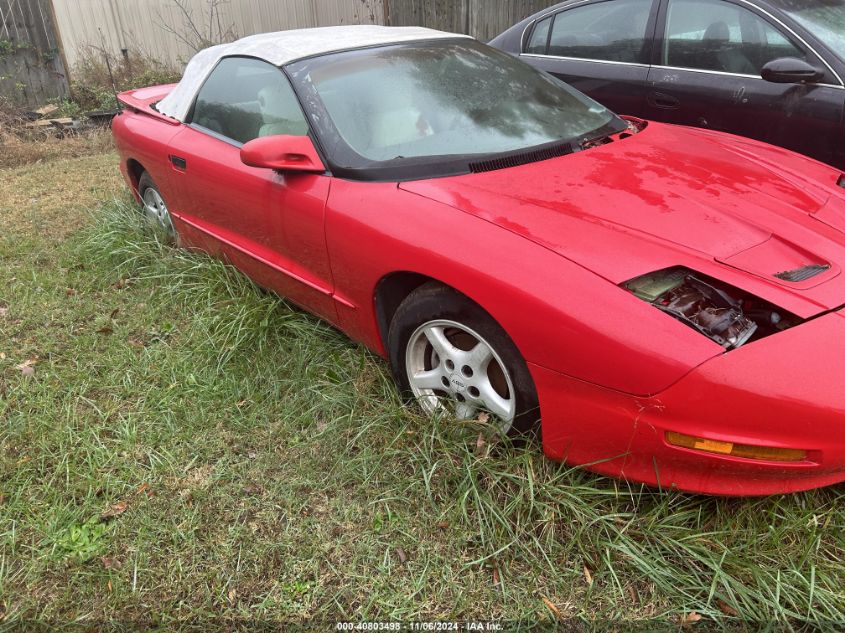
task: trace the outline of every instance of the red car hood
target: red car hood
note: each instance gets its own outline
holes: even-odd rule
[[[687,128],[652,123],[633,136],[575,154],[518,167],[456,177],[400,183],[402,189],[445,203],[519,234],[582,265],[615,284],[661,268],[680,264],[731,283],[805,318],[845,304],[845,275],[840,274],[845,258],[845,191],[835,186],[840,173],[830,167],[775,147],[732,136]],[[813,264],[830,267],[807,281],[791,283],[774,275]]]

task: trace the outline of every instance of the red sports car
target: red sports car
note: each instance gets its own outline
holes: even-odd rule
[[[540,427],[546,455],[617,477],[696,492],[742,495],[795,491],[845,481],[845,222],[845,179],[837,170],[785,150],[733,136],[618,116],[559,81],[469,37],[417,28],[346,26],[258,35],[202,51],[189,63],[180,84],[134,90],[120,95],[125,108],[113,124],[123,173],[149,216],[180,243],[227,259],[256,281],[320,316],[388,359],[399,386],[440,424],[489,412],[504,432],[525,433]]]

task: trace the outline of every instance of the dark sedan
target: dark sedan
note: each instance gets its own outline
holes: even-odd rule
[[[791,149],[845,169],[845,135],[843,129],[845,58],[845,0],[569,0],[532,16],[496,37],[491,44],[569,83],[616,112],[659,121],[701,127],[743,135]]]

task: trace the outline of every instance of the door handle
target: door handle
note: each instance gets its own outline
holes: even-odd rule
[[[647,98],[649,104],[655,107],[663,109],[677,109],[680,105],[679,99],[669,94],[658,92],[650,92]]]
[[[169,155],[170,161],[173,167],[179,170],[186,170],[187,164],[186,159],[175,155]]]

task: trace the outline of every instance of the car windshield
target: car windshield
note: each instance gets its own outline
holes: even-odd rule
[[[845,0],[778,0],[774,3],[797,22],[821,41],[842,59],[845,60]]]
[[[411,161],[418,166],[431,159],[469,159],[515,152],[625,129],[626,124],[607,109],[572,88],[506,54],[469,39],[386,46],[327,55],[293,64],[286,68],[310,107],[312,120],[331,159],[345,168],[367,167]]]

